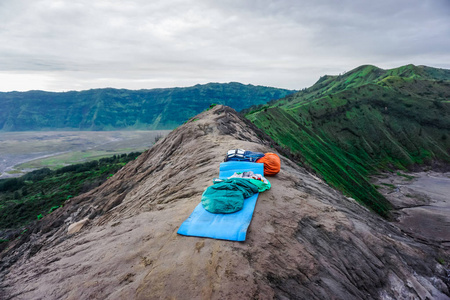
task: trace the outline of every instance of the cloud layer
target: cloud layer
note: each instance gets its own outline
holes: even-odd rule
[[[284,0],[224,1],[190,0],[153,1],[83,0],[15,0],[0,2],[0,91],[40,89],[57,91],[109,87],[133,89],[193,85],[198,83],[239,81],[239,82],[298,89],[312,85],[321,75],[342,73],[363,64],[373,64],[383,68],[391,68],[411,63],[446,68],[450,68],[450,5],[447,0],[343,1],[324,0],[308,1]]]

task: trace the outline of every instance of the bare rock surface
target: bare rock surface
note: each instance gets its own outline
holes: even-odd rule
[[[397,226],[409,234],[425,240],[430,240],[441,243],[443,246],[450,247],[450,172],[423,171],[421,172],[412,172],[404,173],[400,172],[388,174],[384,174],[375,179],[375,183],[380,186],[380,190],[384,195],[395,207],[395,215],[397,222]]]
[[[282,170],[277,176],[269,178],[273,189],[260,194],[245,242],[235,242],[177,235],[178,228],[200,201],[202,193],[219,171],[219,165],[227,150],[238,148],[264,152],[277,152],[274,144],[267,136],[227,107],[217,106],[193,119],[170,134],[95,190],[72,199],[61,209],[42,219],[38,225],[9,246],[1,255],[0,274],[1,278],[0,299],[449,299],[449,274],[445,264],[449,258],[449,249],[437,242],[418,239],[406,234],[394,223],[390,223],[338,192],[281,154]],[[77,234],[67,235],[68,225],[85,218],[90,219]]]
[[[82,220],[74,223],[70,224],[67,230],[68,234],[73,234],[79,232],[82,228],[88,221],[90,219],[86,218]]]

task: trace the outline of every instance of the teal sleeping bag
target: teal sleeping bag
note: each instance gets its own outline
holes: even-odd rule
[[[212,213],[233,213],[242,209],[244,203],[244,199],[258,193],[258,187],[247,179],[239,178],[230,178],[219,182],[215,181],[213,185],[208,187],[202,195],[201,203],[206,210]]]

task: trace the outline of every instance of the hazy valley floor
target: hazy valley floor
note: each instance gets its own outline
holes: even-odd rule
[[[143,151],[151,147],[158,138],[166,135],[171,131],[167,130],[159,130],[157,131],[50,131],[28,132],[0,132],[0,178],[17,177],[30,170],[45,167],[53,168],[99,158],[128,152]]]

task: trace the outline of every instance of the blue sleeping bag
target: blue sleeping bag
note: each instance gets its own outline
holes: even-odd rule
[[[228,214],[217,214],[211,213],[205,210],[200,202],[188,218],[183,222],[178,231],[178,234],[189,236],[205,237],[235,241],[245,241],[247,229],[250,224],[259,193],[258,193],[244,200],[244,204],[242,209],[234,213]],[[220,170],[219,177],[224,179],[230,177],[236,172],[252,171],[256,174],[264,174],[264,165],[260,163],[231,161],[220,164]]]

